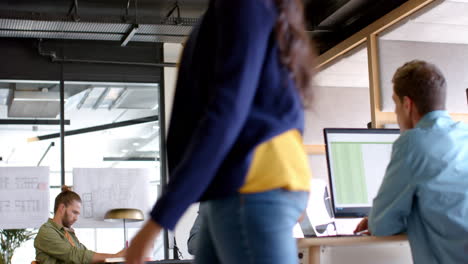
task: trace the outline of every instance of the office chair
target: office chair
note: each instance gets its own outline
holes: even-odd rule
[[[34,260],[34,261],[31,262],[31,264],[39,264],[39,262],[38,262]]]

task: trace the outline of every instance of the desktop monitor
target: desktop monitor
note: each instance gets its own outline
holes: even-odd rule
[[[332,128],[325,128],[324,132],[331,196],[332,206],[335,217],[362,217],[367,216],[371,208],[373,199],[377,193],[384,176],[386,168],[390,160],[392,147],[393,142],[399,137],[400,130],[396,129],[366,129]]]

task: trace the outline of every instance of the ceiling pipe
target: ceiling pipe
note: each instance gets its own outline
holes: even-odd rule
[[[320,28],[331,28],[339,26],[343,26],[347,20],[360,13],[357,11],[364,9],[376,1],[373,0],[351,0],[338,9],[333,13],[321,22],[318,26]]]
[[[81,63],[98,64],[121,65],[137,66],[154,67],[177,67],[177,63],[170,63],[166,62],[158,63],[133,62],[123,61],[99,60],[88,60],[80,59],[66,58],[62,58],[58,57],[56,52],[52,51],[46,52],[42,49],[42,41],[40,38],[38,45],[38,51],[39,55],[44,56],[50,58],[52,62],[63,63]]]
[[[52,58],[52,62],[76,63],[80,63],[99,64],[122,65],[138,66],[153,67],[176,67],[178,63],[169,63],[165,62],[161,63],[151,63],[135,62],[115,61],[93,60],[74,59],[62,58],[57,58]]]
[[[50,142],[50,143],[46,150],[43,154],[38,163],[37,166],[40,166],[43,160],[46,156],[51,148],[51,147],[55,146],[55,143],[54,142]]]
[[[80,20],[80,18],[78,14],[78,0],[73,0],[72,4],[68,13],[68,17],[69,16],[74,20],[72,21],[79,22]]]
[[[0,119],[0,125],[58,125],[60,124],[60,120],[52,119]],[[70,120],[64,120],[65,125],[70,125]]]
[[[156,114],[155,116],[151,116],[129,120],[118,122],[101,125],[73,130],[65,131],[63,136],[69,136],[81,134],[85,133],[94,132],[110,129],[140,124],[145,123],[158,121],[160,119]],[[60,133],[54,133],[52,134],[45,135],[29,138],[27,140],[28,142],[32,142],[57,138],[60,136]]]

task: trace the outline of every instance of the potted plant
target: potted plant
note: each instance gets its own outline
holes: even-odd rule
[[[11,264],[11,260],[14,252],[17,248],[21,246],[21,244],[27,241],[32,238],[36,233],[32,231],[25,229],[0,229],[0,264]]]

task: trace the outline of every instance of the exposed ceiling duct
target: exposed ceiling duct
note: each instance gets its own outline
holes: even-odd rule
[[[8,19],[2,18],[0,21],[0,37],[23,38],[65,39],[97,40],[116,41],[120,41],[124,40],[128,33],[134,26],[133,24],[117,23],[87,22],[53,21],[42,21],[27,19]],[[159,42],[180,43],[184,41],[190,32],[197,19],[182,19],[183,24],[179,25],[163,24],[142,24],[138,25],[138,31],[127,41],[150,42]]]
[[[0,88],[0,105],[6,105],[8,101],[10,93],[10,89],[6,88]]]
[[[120,41],[125,46],[129,41],[146,42],[161,42],[180,43],[184,41],[198,20],[205,8],[205,1],[103,1],[33,1],[25,0],[14,4],[0,3],[0,37],[21,38],[70,39]]]
[[[70,109],[85,110],[93,110],[104,109],[111,110],[115,109],[126,110],[157,110],[159,103],[159,86],[155,84],[148,86],[141,85],[121,86],[110,83],[103,83],[95,85],[88,85],[84,84],[78,85],[67,84],[67,92],[65,96],[66,107]],[[4,114],[4,118],[57,118],[60,110],[59,95],[55,84],[47,84],[37,85],[26,83],[5,83],[9,88],[0,89],[0,106],[3,102]]]
[[[60,101],[58,92],[27,91],[14,91],[10,102],[8,105],[8,112],[7,116],[10,118],[56,118],[59,113],[60,109]]]
[[[76,105],[76,109],[115,109],[140,109],[153,110],[158,107],[159,98],[157,89],[145,87],[146,88],[132,87],[97,86],[93,86],[80,93],[70,98],[70,102],[76,99],[74,97],[80,98]]]
[[[319,49],[319,53],[325,52],[329,49],[378,19],[402,4],[408,0],[310,0],[306,2],[306,19],[308,23],[308,29],[311,36]]]
[[[318,27],[324,28],[322,27],[328,28],[335,27],[338,25],[342,25],[349,24],[348,19],[355,17],[357,12],[361,13],[375,0],[354,0],[348,2],[342,6],[329,16],[319,23]]]
[[[193,27],[198,21],[208,6],[208,0],[78,0],[61,1],[51,0],[37,1],[33,0],[21,0],[13,4],[9,1],[0,1],[0,37],[87,40],[96,40],[119,41],[123,47],[129,42],[154,42],[183,43]],[[408,0],[305,0],[305,5],[307,28],[319,48],[319,53],[322,53],[397,7]]]

